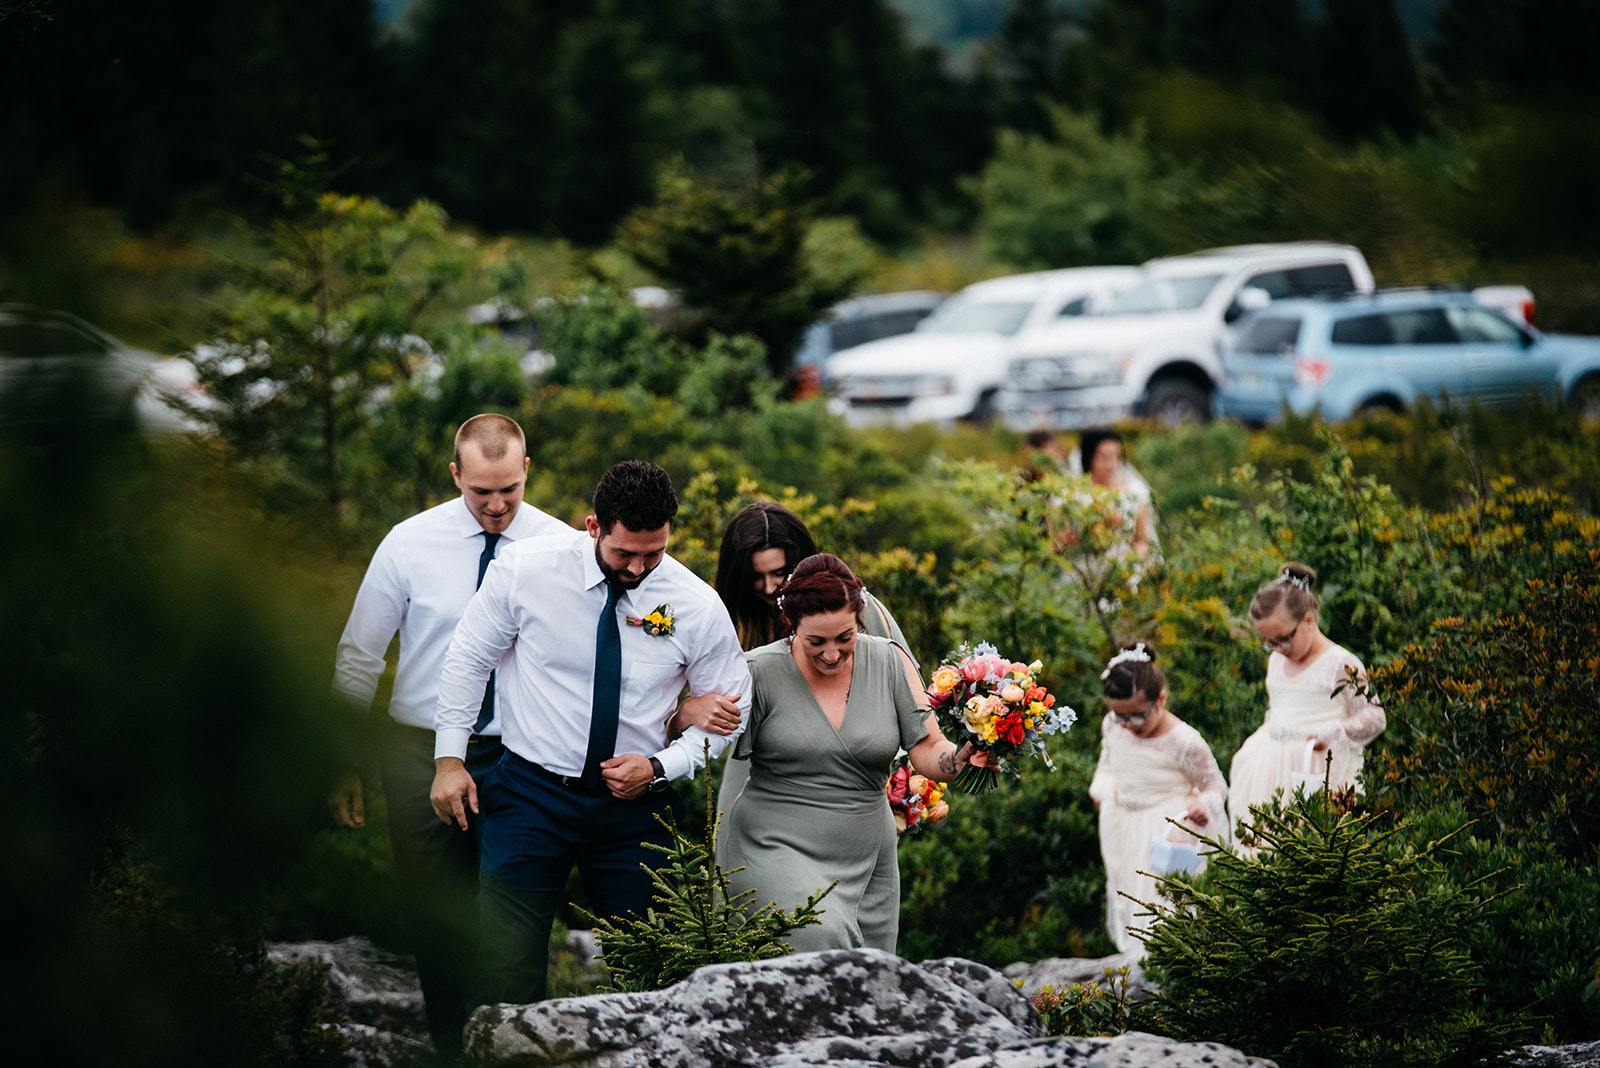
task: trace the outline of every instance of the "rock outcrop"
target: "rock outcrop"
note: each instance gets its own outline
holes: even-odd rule
[[[1514,1068],[1600,1068],[1600,1041],[1592,1041],[1558,1047],[1526,1046],[1513,1059]]]
[[[383,1032],[423,1041],[428,1038],[422,995],[413,958],[389,952],[358,936],[330,942],[279,943],[269,947],[268,959],[278,965],[310,963],[327,965],[331,1009],[350,1018],[352,1022]]]
[[[572,1068],[717,1068],[739,1065],[931,1068],[1021,1068],[1087,1065],[1246,1066],[1268,1064],[1213,1044],[1187,1045],[1136,1033],[1112,1039],[1046,1039],[1026,998],[1001,974],[967,960],[949,959],[914,964],[875,949],[798,954],[765,962],[704,967],[685,981],[663,991],[557,1000],[529,1006],[498,1005],[481,1008],[467,1026],[467,1058],[480,1065],[563,1065]]]

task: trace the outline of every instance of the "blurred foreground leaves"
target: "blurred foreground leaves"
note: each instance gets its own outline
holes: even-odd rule
[[[246,535],[251,516],[242,475],[207,484],[203,444],[141,439],[125,407],[82,378],[41,375],[0,396],[0,493],[9,519],[0,527],[2,772],[16,806],[1,835],[0,905],[13,920],[8,943],[16,985],[6,1003],[9,1037],[24,1048],[46,1044],[51,1064],[329,1063],[340,1043],[320,1030],[319,975],[280,976],[264,966],[260,907],[276,881],[312,840],[332,770],[348,760],[320,667],[295,654],[296,618],[286,608],[298,589],[260,537]]]

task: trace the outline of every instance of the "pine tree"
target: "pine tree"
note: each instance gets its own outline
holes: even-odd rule
[[[1219,1041],[1289,1068],[1366,1068],[1477,1063],[1527,1037],[1524,1022],[1515,1011],[1489,1021],[1474,1011],[1474,995],[1483,977],[1468,951],[1479,912],[1493,897],[1484,891],[1492,872],[1463,885],[1441,863],[1461,829],[1424,844],[1387,813],[1362,811],[1353,795],[1318,792],[1251,809],[1240,836],[1263,847],[1251,857],[1210,839],[1209,869],[1199,876],[1170,875],[1161,881],[1168,902],[1153,907],[1159,918],[1146,933],[1147,972],[1161,987],[1140,1026],[1187,1041]]]

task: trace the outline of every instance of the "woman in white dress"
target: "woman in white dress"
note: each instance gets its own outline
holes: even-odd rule
[[[1335,789],[1356,786],[1356,777],[1362,766],[1364,746],[1383,732],[1386,725],[1385,711],[1371,695],[1362,692],[1367,682],[1361,660],[1323,634],[1319,625],[1319,601],[1313,590],[1316,573],[1304,564],[1288,563],[1275,579],[1259,589],[1250,607],[1251,619],[1269,656],[1266,684],[1269,705],[1263,723],[1236,752],[1229,772],[1233,817],[1246,819],[1249,806],[1268,803],[1279,790],[1293,791],[1296,772],[1305,773],[1309,749],[1312,774]]]
[[[1145,903],[1156,902],[1157,882],[1151,871],[1152,846],[1158,838],[1197,844],[1196,837],[1167,822],[1169,817],[1208,835],[1226,834],[1225,804],[1228,790],[1212,752],[1200,734],[1170,711],[1164,677],[1148,644],[1133,642],[1112,658],[1101,677],[1109,711],[1102,723],[1102,742],[1098,766],[1090,786],[1090,796],[1099,811],[1099,836],[1106,875],[1106,927],[1119,952],[1142,952],[1143,942],[1129,930],[1150,921],[1135,919]]]

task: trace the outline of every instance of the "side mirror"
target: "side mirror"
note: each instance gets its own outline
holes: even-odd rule
[[[1240,291],[1225,314],[1225,322],[1232,323],[1248,312],[1261,309],[1269,305],[1273,299],[1267,290],[1253,286],[1247,286]]]

